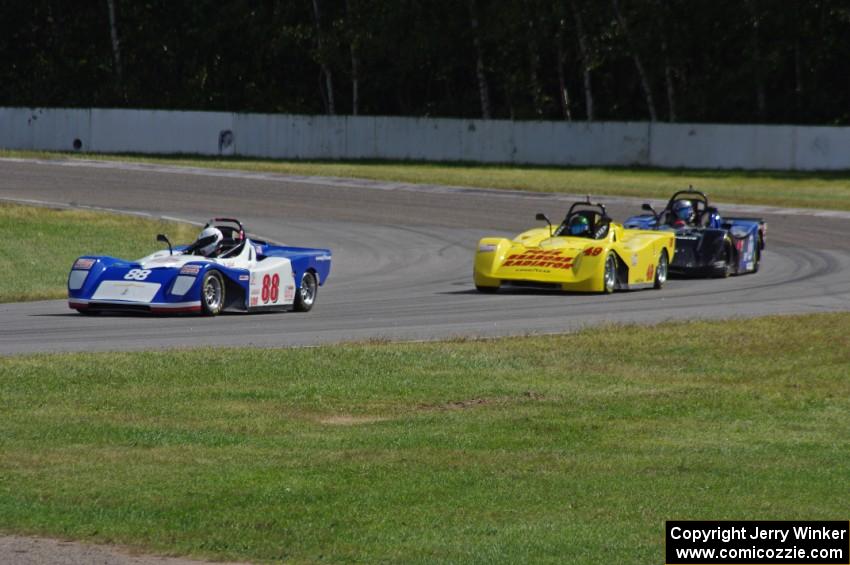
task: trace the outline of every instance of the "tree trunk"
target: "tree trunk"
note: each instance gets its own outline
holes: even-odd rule
[[[115,0],[107,0],[107,4],[109,16],[110,32],[111,42],[117,82],[122,94],[122,98],[126,101],[126,92],[124,91],[123,76],[123,71],[120,52],[120,43],[118,37],[115,12]]]
[[[346,9],[349,21],[350,45],[351,72],[352,76],[352,115],[358,115],[359,111],[359,75],[358,41],[357,29],[355,29],[356,21],[355,15],[352,10],[351,0],[346,0]]]
[[[359,107],[359,91],[358,59],[356,49],[352,43],[350,50],[351,54],[352,82],[352,115],[357,116],[359,112],[358,105]]]
[[[666,90],[668,106],[668,117],[670,122],[676,122],[676,117],[673,80],[673,70],[669,61],[668,47],[666,38],[662,38],[662,49],[664,61],[665,75]]]
[[[576,25],[576,30],[580,56],[582,63],[584,93],[585,99],[586,117],[587,121],[593,121],[595,116],[594,113],[594,105],[590,69],[589,52],[587,42],[582,23],[581,14],[574,0],[571,5]]]
[[[764,73],[759,34],[760,20],[759,12],[755,0],[746,2],[751,14],[753,30],[752,39],[753,54],[754,74],[756,85],[756,110],[759,121],[763,121],[766,114],[766,98],[764,80]]]
[[[557,59],[556,63],[559,86],[559,98],[561,103],[564,119],[568,121],[572,121],[569,97],[564,73],[563,64],[564,57],[563,48],[563,34],[565,22],[562,16],[559,20],[556,36],[557,50]]]
[[[529,62],[529,87],[535,114],[537,117],[541,117],[543,113],[542,91],[538,77],[539,57],[537,42],[536,38],[537,30],[535,23],[535,17],[533,5],[531,5],[530,11],[527,15],[527,38]]]
[[[476,73],[479,90],[482,119],[491,119],[491,114],[489,90],[486,78],[481,42],[479,32],[479,26],[476,11],[475,0],[469,0],[468,5],[471,21],[471,26],[473,34],[474,47],[476,52]]]
[[[326,56],[324,52],[324,47],[320,13],[319,0],[312,0],[315,22],[321,71],[324,78],[326,93],[326,97],[323,97],[326,103],[326,113],[329,115],[335,115],[335,106],[334,102],[332,73],[326,62]]]
[[[650,116],[650,121],[657,122],[657,114],[649,80],[642,63],[631,35],[628,30],[627,23],[620,9],[618,0],[612,0],[612,5],[618,22],[622,30],[630,49],[635,66],[639,76],[642,88],[644,92]]]

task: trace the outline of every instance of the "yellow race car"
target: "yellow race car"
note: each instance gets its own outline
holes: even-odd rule
[[[522,233],[512,240],[495,237],[481,238],[476,252],[473,277],[476,288],[482,292],[495,292],[501,287],[523,287],[556,289],[564,291],[610,293],[617,289],[661,288],[666,280],[670,261],[675,252],[675,236],[673,232],[627,229],[611,220],[602,204],[593,204],[588,200],[571,206],[562,224],[555,228],[545,214],[537,214],[536,219],[547,223],[547,227],[532,229]]]

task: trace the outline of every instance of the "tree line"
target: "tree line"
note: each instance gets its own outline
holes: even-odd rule
[[[141,0],[99,0],[76,2],[57,0],[1,0],[0,11],[0,106],[119,107],[319,114],[386,115],[510,119],[833,124],[850,123],[850,0]]]

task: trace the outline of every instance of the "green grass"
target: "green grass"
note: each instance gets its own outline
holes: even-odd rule
[[[360,178],[417,183],[572,193],[576,194],[613,195],[666,199],[675,191],[691,185],[708,193],[711,199],[718,202],[850,210],[850,172],[804,172],[627,168],[514,166],[510,165],[479,165],[467,163],[384,162],[380,161],[286,161],[232,157],[110,155],[0,150],[0,157],[73,158],[111,160],[308,175]]]
[[[61,298],[67,296],[66,280],[73,261],[80,255],[108,255],[129,259],[139,258],[163,246],[155,241],[156,233],[167,233],[174,243],[194,240],[197,228],[189,225],[108,213],[12,205],[0,203],[0,224],[6,237],[0,238],[0,270],[4,275],[0,280],[0,302]]]
[[[142,550],[213,558],[302,562],[660,563],[665,519],[843,519],[847,511],[845,492],[850,465],[850,314],[826,314],[729,322],[698,322],[652,327],[605,327],[568,336],[420,344],[369,344],[287,350],[208,349],[174,352],[41,355],[0,359],[0,531],[126,544]]]

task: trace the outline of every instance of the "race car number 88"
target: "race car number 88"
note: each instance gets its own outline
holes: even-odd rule
[[[279,285],[280,279],[278,273],[270,277],[268,274],[263,277],[261,295],[263,303],[273,302],[277,302],[279,295]]]
[[[144,269],[132,269],[126,273],[123,278],[126,280],[136,280],[140,281],[144,280],[148,277],[152,270]]]

